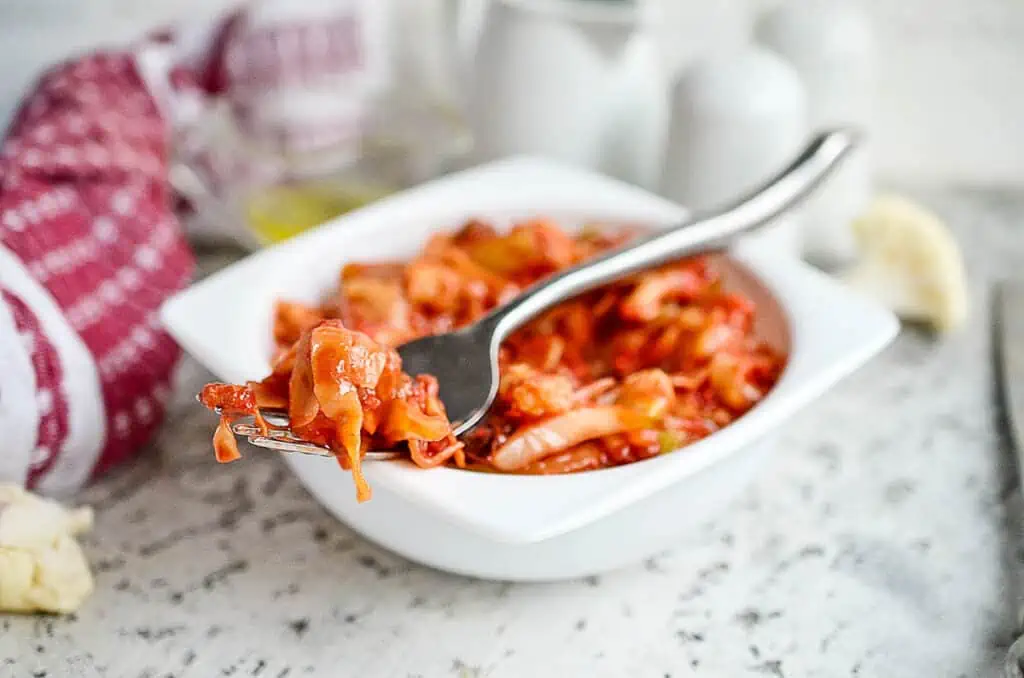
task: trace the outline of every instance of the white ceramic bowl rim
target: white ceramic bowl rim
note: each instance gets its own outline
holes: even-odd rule
[[[370,485],[381,485],[453,523],[497,541],[513,543],[535,542],[577,529],[699,472],[766,434],[871,357],[894,337],[898,326],[892,314],[804,264],[741,246],[732,253],[769,289],[788,317],[791,348],[788,364],[778,384],[764,400],[737,421],[679,453],[666,454],[644,462],[596,472],[546,477],[473,473],[445,467],[426,471],[404,463],[366,464]],[[453,226],[470,217],[500,214],[512,219],[538,215],[585,214],[592,219],[654,225],[674,223],[687,214],[683,208],[640,189],[594,174],[536,158],[512,158],[437,180],[386,199],[240,261],[170,299],[161,311],[164,323],[181,345],[220,379],[237,382],[260,377],[268,371],[270,307],[273,298],[302,298],[290,293],[300,283],[294,273],[340,248],[379,252],[378,259],[416,251],[421,243],[413,237],[392,240],[383,235],[397,225],[424,235]],[[326,256],[335,277],[348,254]],[[332,276],[316,283],[314,297],[330,288]],[[324,472],[344,473],[330,460],[324,460]],[[224,313],[229,301],[238,314]],[[252,309],[244,310],[244,299],[252,300]]]

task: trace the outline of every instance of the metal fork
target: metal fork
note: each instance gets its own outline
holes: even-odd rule
[[[245,437],[251,445],[281,452],[291,452],[326,457],[333,457],[337,454],[329,448],[305,441],[295,435],[288,429],[289,421],[286,410],[267,408],[261,408],[260,414],[270,427],[265,436],[256,423],[232,422],[231,429],[236,436]],[[375,461],[394,459],[402,454],[397,451],[367,451],[363,458]],[[221,414],[219,408],[216,413]]]
[[[466,432],[483,418],[496,396],[499,380],[497,355],[500,344],[514,330],[556,304],[625,276],[688,256],[724,250],[738,238],[767,223],[805,198],[859,142],[861,136],[853,129],[838,129],[817,135],[791,164],[760,188],[723,210],[706,214],[698,214],[677,225],[664,229],[542,280],[505,305],[494,309],[476,322],[457,331],[416,339],[397,348],[405,371],[412,375],[430,373],[438,379],[441,397],[456,435]],[[300,440],[286,431],[275,431],[264,437],[256,427],[237,424],[232,428],[237,434],[247,436],[254,445],[284,451],[323,455],[332,454],[324,448]]]

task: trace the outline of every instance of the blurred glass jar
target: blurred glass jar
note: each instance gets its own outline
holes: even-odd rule
[[[179,129],[176,147],[178,159],[171,178],[177,189],[195,205],[199,218],[194,232],[197,237],[227,237],[253,248],[279,241],[398,190],[445,172],[469,150],[469,137],[458,95],[454,44],[447,0],[262,0],[230,20],[211,49],[215,97],[199,103],[193,121]]]

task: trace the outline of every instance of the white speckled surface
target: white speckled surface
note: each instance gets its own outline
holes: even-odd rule
[[[645,564],[601,578],[554,585],[508,585],[467,580],[420,568],[369,545],[321,511],[276,458],[251,453],[247,462],[217,468],[207,443],[214,422],[181,393],[181,407],[151,455],[91,489],[81,499],[97,506],[97,529],[85,544],[97,572],[97,595],[72,619],[0,617],[0,676],[149,678],[261,677],[445,677],[648,676],[781,677],[894,676],[992,676],[1010,637],[1008,570],[1011,549],[1003,499],[1013,496],[1011,474],[1003,465],[994,410],[987,322],[988,280],[1024,265],[1024,195],[928,190],[916,193],[948,219],[964,242],[974,281],[972,328],[938,343],[907,330],[890,350],[789,426],[784,450],[744,500],[679,548]]]

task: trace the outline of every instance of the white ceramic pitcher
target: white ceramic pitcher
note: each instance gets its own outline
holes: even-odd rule
[[[475,138],[475,160],[482,161],[517,153],[537,154],[596,169],[646,187],[656,186],[661,163],[660,154],[668,122],[668,92],[670,77],[655,39],[656,3],[607,0],[463,0],[460,10],[476,12],[476,20],[460,22],[471,34],[467,73],[469,118]]]

